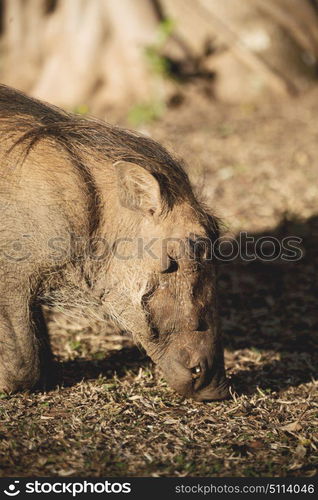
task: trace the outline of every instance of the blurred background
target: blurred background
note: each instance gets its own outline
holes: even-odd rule
[[[312,0],[185,0],[0,0],[1,32],[0,73],[1,81],[41,98],[78,111],[102,115],[114,107],[130,112],[132,121],[136,122],[160,117],[168,105],[180,105],[191,90],[204,95],[207,100],[237,103],[259,100],[269,93],[282,97],[300,95],[317,84],[318,26],[318,1]]]

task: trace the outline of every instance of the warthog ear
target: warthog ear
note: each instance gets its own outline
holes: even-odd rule
[[[125,161],[117,161],[114,165],[116,170],[118,186],[119,197],[121,205],[132,210],[143,212],[146,215],[158,215],[161,210],[161,201],[160,188],[158,183],[154,176],[145,169],[137,164]]]

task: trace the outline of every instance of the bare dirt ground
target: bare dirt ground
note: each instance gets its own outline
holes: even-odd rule
[[[318,318],[317,306],[318,284],[318,91],[288,102],[273,101],[262,105],[227,106],[207,101],[194,95],[180,106],[169,110],[160,121],[146,125],[142,128],[186,160],[189,174],[198,191],[223,220],[225,233],[236,239],[241,230],[251,235],[276,237],[279,242],[291,235],[301,237],[302,258],[296,262],[285,262],[278,256],[271,262],[235,260],[220,265],[219,280],[220,308],[224,337],[227,370],[233,389],[233,400],[205,404],[182,400],[168,388],[151,362],[111,325],[81,323],[77,325],[58,314],[50,317],[51,336],[60,374],[57,387],[51,391],[0,397],[0,468],[3,476],[262,476],[312,476],[318,472],[318,433],[317,340]]]

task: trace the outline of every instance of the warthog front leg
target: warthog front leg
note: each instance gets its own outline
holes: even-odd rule
[[[10,304],[0,304],[0,392],[12,393],[21,390],[31,389],[37,384],[40,378],[42,365],[47,364],[43,362],[43,354],[46,350],[46,355],[50,353],[49,348],[42,350],[41,345],[46,344],[44,337],[46,333],[45,326],[41,310],[37,307],[30,307],[27,300],[10,296]]]

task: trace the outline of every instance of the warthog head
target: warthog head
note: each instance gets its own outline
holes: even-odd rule
[[[117,176],[117,192],[119,203],[113,214],[114,222],[118,216],[126,228],[125,233],[129,238],[118,239],[117,253],[109,267],[110,274],[117,277],[117,299],[110,292],[109,299],[113,305],[116,301],[115,314],[126,329],[131,331],[150,356],[160,367],[169,385],[182,395],[199,401],[223,399],[228,396],[228,385],[225,377],[223,351],[216,307],[216,287],[215,264],[212,247],[218,235],[217,224],[214,218],[205,211],[193,195],[187,176],[180,167],[180,191],[173,203],[169,205],[160,176],[134,163],[119,160],[114,166]]]

